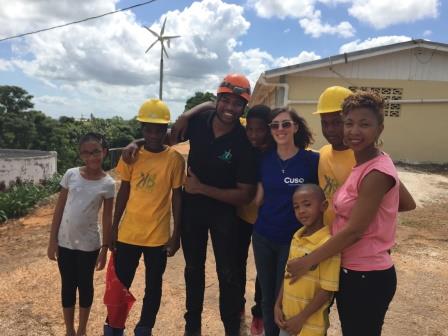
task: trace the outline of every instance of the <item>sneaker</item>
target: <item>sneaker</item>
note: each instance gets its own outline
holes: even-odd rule
[[[261,318],[257,317],[253,317],[250,330],[252,336],[260,336],[264,335],[264,328],[263,321]]]
[[[123,336],[125,335],[124,330],[125,329],[121,329],[113,328],[107,324],[104,324],[103,331],[103,335],[106,336]]]
[[[134,336],[152,336],[152,332],[151,328],[142,326],[139,326],[134,329]]]

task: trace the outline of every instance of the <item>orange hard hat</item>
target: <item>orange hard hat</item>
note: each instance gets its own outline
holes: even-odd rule
[[[235,94],[243,98],[247,103],[250,99],[251,95],[251,90],[249,81],[244,75],[240,74],[228,74],[223,80],[219,86],[216,94],[228,93]]]

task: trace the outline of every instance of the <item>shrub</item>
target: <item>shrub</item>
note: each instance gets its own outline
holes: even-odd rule
[[[0,222],[6,221],[8,219],[20,217],[26,214],[40,201],[53,194],[59,190],[59,182],[61,177],[60,175],[56,175],[51,178],[38,185],[35,185],[31,182],[20,182],[12,186],[6,191],[0,193]]]

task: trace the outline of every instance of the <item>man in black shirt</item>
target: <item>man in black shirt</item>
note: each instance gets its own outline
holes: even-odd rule
[[[256,176],[256,165],[254,153],[239,120],[250,97],[250,84],[244,76],[237,74],[232,74],[225,77],[218,89],[218,98],[216,108],[190,117],[186,113],[179,118],[188,118],[188,128],[185,137],[190,140],[190,152],[188,158],[188,175],[185,186],[183,205],[181,240],[186,263],[185,276],[187,296],[186,303],[187,311],[185,315],[186,323],[185,336],[201,335],[201,315],[203,306],[205,282],[205,265],[208,234],[210,233],[215,257],[220,289],[220,311],[226,334],[230,336],[239,335],[241,306],[240,297],[240,287],[236,257],[236,240],[238,222],[235,207],[252,201],[255,192]]]

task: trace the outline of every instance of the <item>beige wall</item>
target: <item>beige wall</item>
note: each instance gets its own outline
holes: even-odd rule
[[[26,157],[24,153],[21,157],[16,157],[12,155],[9,156],[8,152],[17,152],[17,150],[11,150],[3,149],[1,153],[5,155],[0,160],[0,183],[4,183],[6,187],[7,187],[18,179],[22,181],[31,181],[35,183],[51,178],[57,171],[57,152],[48,152],[48,155],[44,155],[34,156],[33,151],[22,150],[25,153],[30,152]]]
[[[431,162],[436,163],[448,163],[448,103],[441,103],[433,104],[426,103],[422,104],[402,104],[400,117],[385,117],[385,130],[382,137],[384,144],[384,150],[390,154],[394,160],[415,163]],[[288,100],[317,100],[320,94],[325,88],[333,85],[352,86],[390,87],[395,88],[403,88],[403,99],[448,99],[448,82],[422,81],[360,80],[350,80],[350,84],[341,80],[333,78],[315,78],[292,76],[288,76],[289,92]],[[320,122],[319,117],[311,114],[317,107],[313,104],[291,104],[307,121],[315,134],[316,142],[314,147],[319,148],[325,143],[320,128]]]

